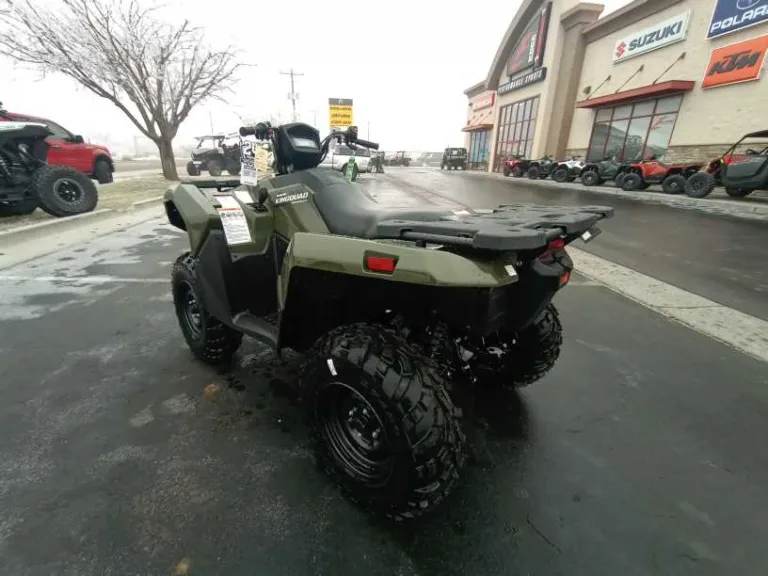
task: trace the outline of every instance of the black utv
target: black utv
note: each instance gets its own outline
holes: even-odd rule
[[[451,168],[465,170],[467,169],[467,152],[466,148],[446,148],[444,151],[441,163],[441,169],[446,169],[450,170]]]
[[[239,139],[230,139],[228,135],[222,134],[216,134],[197,137],[198,145],[192,152],[191,157],[187,164],[187,173],[192,176],[198,176],[204,171],[208,171],[209,175],[217,177],[225,170],[231,175],[239,175],[241,170],[240,155],[240,144]],[[232,141],[227,142],[228,138]]]

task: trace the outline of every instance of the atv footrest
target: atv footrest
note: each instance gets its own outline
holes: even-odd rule
[[[274,348],[277,348],[279,331],[277,322],[273,323],[265,319],[256,316],[248,312],[242,312],[235,315],[231,323],[240,331]]]
[[[548,206],[536,206],[521,204],[501,205],[490,213],[474,213],[454,219],[446,219],[425,221],[392,219],[380,221],[377,227],[377,237],[436,243],[460,246],[483,250],[504,251],[536,250],[544,247],[555,238],[562,237],[573,239],[584,233],[600,220],[612,216],[614,210],[610,207],[598,206],[568,207]]]

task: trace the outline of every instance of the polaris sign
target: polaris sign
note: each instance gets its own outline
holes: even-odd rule
[[[717,0],[707,34],[707,38],[714,38],[767,21],[768,21],[768,0]]]
[[[691,10],[668,19],[654,26],[633,33],[619,40],[615,46],[613,56],[613,64],[618,63],[638,55],[667,46],[674,43],[682,41],[686,38],[691,14]]]

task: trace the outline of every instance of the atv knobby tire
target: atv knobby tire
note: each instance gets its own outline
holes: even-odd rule
[[[686,183],[686,178],[679,174],[674,174],[666,177],[662,182],[662,189],[665,193],[672,194],[680,194],[684,192]]]
[[[503,174],[505,177],[509,177],[511,173],[511,171],[510,167],[506,166],[505,166],[503,170]]]
[[[600,176],[598,172],[594,170],[588,170],[582,174],[581,179],[581,183],[586,186],[593,186],[598,185],[602,183]]]
[[[458,409],[453,406],[441,377],[432,369],[432,362],[393,331],[381,326],[358,324],[336,328],[316,343],[300,377],[302,396],[306,406],[309,426],[319,465],[355,501],[375,512],[397,520],[415,517],[429,510],[443,500],[455,484],[464,461],[465,437],[460,426]]]
[[[213,159],[207,162],[207,170],[212,177],[217,177],[221,175],[223,170],[223,164],[218,160]]]
[[[527,177],[532,180],[536,180],[541,178],[541,172],[538,166],[532,166],[528,168],[527,173]]]
[[[208,313],[204,308],[200,299],[197,276],[195,271],[196,261],[186,252],[175,261],[172,271],[172,292],[176,314],[183,335],[193,355],[200,360],[211,365],[228,364],[239,347],[242,339],[242,334],[225,325]]]
[[[196,165],[192,162],[191,161],[187,163],[186,168],[187,174],[191,176],[198,176],[200,175],[200,171]]]
[[[560,168],[556,168],[552,174],[552,179],[556,182],[560,183],[564,183],[568,180],[569,176],[569,169],[562,167],[558,167]]]
[[[689,177],[686,183],[684,190],[687,196],[695,198],[703,198],[710,194],[715,187],[716,183],[716,179],[713,175],[707,172],[697,172]]]
[[[625,174],[621,181],[621,185],[622,190],[627,191],[638,191],[647,188],[647,186],[644,187],[644,182],[642,176],[637,173],[632,172]]]
[[[92,180],[85,174],[77,170],[62,166],[45,165],[37,169],[32,178],[29,190],[29,196],[36,197],[40,208],[55,217],[65,217],[90,212],[94,210],[98,202],[98,190]]]
[[[523,172],[521,167],[519,166],[514,166],[512,169],[512,176],[516,178],[519,178],[523,176]]]
[[[35,211],[38,206],[38,202],[36,198],[24,198],[23,200],[11,202],[0,202],[0,217],[9,216],[28,215]]]
[[[562,327],[557,310],[553,304],[549,304],[538,320],[516,335],[499,333],[500,344],[507,347],[506,354],[502,357],[500,365],[483,366],[484,372],[489,375],[486,380],[493,379],[495,383],[508,388],[522,388],[539,380],[553,368],[559,356],[563,340]]]

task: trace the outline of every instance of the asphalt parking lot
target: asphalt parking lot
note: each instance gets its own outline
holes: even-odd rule
[[[556,299],[565,329],[565,347],[559,364],[544,380],[516,395],[464,390],[458,395],[465,412],[472,456],[461,485],[435,515],[405,526],[381,523],[348,502],[313,463],[292,382],[302,359],[292,355],[284,364],[253,341],[243,346],[232,371],[218,373],[192,359],[177,328],[168,283],[171,263],[185,247],[185,239],[162,221],[159,217],[0,271],[0,573],[7,574],[509,574],[758,574],[768,563],[768,554],[759,543],[768,539],[768,492],[765,487],[768,459],[758,440],[768,433],[768,374],[764,363],[696,333],[578,275]]]

